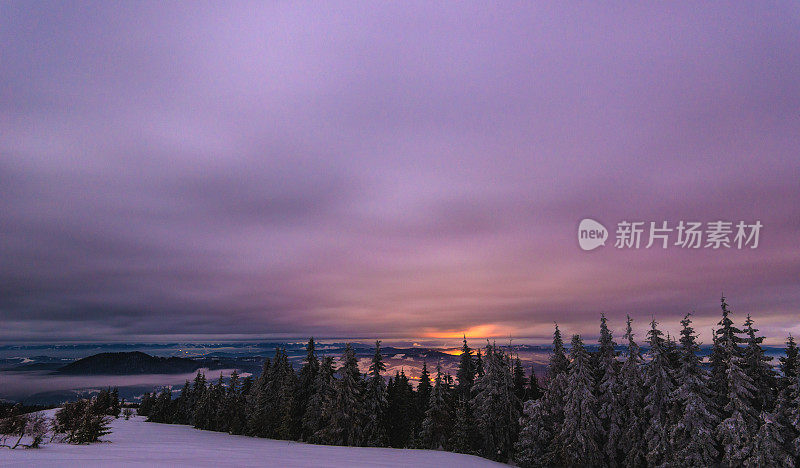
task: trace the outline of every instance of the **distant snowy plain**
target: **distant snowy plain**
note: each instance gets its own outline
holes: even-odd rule
[[[248,437],[198,430],[188,426],[160,424],[145,422],[143,417],[134,417],[127,421],[122,418],[114,419],[111,424],[112,433],[103,438],[107,442],[88,445],[73,445],[51,442],[40,449],[22,450],[0,449],[0,466],[5,467],[144,467],[162,466],[177,467],[433,467],[492,467],[507,466],[478,457],[440,451],[401,449],[326,446]],[[53,409],[46,414],[53,415]]]

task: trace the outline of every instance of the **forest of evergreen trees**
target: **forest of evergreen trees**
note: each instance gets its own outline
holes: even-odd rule
[[[761,347],[762,340],[749,315],[741,330],[735,326],[723,296],[722,317],[715,332],[709,362],[704,364],[689,314],[684,317],[679,341],[664,336],[654,319],[647,334],[646,354],[638,346],[628,318],[622,354],[618,351],[605,317],[601,317],[598,351],[588,352],[580,336],[573,335],[568,355],[556,324],[548,371],[540,386],[534,373],[527,378],[519,359],[492,343],[474,353],[464,340],[460,362],[455,378],[438,367],[432,377],[425,364],[416,389],[402,371],[386,379],[379,340],[367,374],[361,375],[353,349],[347,345],[338,370],[331,357],[317,358],[314,339],[308,341],[306,357],[298,374],[291,366],[284,349],[277,349],[274,359],[266,359],[260,377],[240,379],[235,372],[228,381],[208,382],[202,372],[185,384],[176,400],[169,388],[143,397],[139,412],[151,421],[193,425],[198,428],[261,437],[350,446],[380,446],[439,449],[474,454],[501,461],[512,460],[523,467],[544,466],[717,466],[794,467],[800,455],[800,385],[798,348],[790,335],[784,355],[775,366]]]

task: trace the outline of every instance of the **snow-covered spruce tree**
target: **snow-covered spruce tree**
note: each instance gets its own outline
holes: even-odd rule
[[[167,387],[163,387],[161,391],[155,399],[152,409],[151,409],[147,420],[151,422],[166,423],[172,423],[171,402],[171,388]]]
[[[595,361],[596,365],[598,416],[601,422],[603,430],[601,441],[601,448],[607,458],[607,464],[612,467],[618,466],[622,456],[620,445],[625,413],[624,403],[621,399],[622,391],[619,373],[620,367],[612,334],[607,325],[607,321],[604,315],[601,315],[599,346]]]
[[[303,417],[312,396],[315,392],[315,384],[320,365],[316,353],[316,345],[313,337],[310,337],[306,347],[306,355],[299,373],[297,391],[294,400],[294,404],[292,418],[294,427],[292,432],[301,440],[307,440],[313,434],[304,430],[303,421]]]
[[[540,399],[526,402],[524,406],[520,426],[519,440],[515,447],[515,460],[520,466],[527,467],[552,466],[559,464],[560,451],[554,440],[563,423],[563,411],[564,393],[566,389],[566,378],[569,362],[565,354],[562,337],[559,328],[556,323],[553,335],[553,352],[550,356],[547,374],[546,386]]]
[[[390,380],[390,384],[387,389],[388,397],[388,426],[389,446],[397,448],[403,448],[410,447],[413,439],[413,432],[414,428],[413,417],[415,405],[415,396],[413,388],[408,378],[403,370],[396,372],[394,380]]]
[[[478,449],[478,437],[475,430],[476,424],[470,402],[476,374],[476,364],[472,349],[468,345],[464,335],[458,369],[456,375],[458,381],[456,386],[453,400],[454,412],[454,425],[449,444],[452,450],[461,453],[475,453]]]
[[[536,376],[534,367],[532,365],[530,375],[528,380],[529,384],[526,390],[526,396],[525,401],[530,400],[538,400],[542,395],[543,391],[539,384],[538,380]]]
[[[319,430],[322,439],[327,443],[334,445],[357,446],[362,444],[363,438],[364,403],[361,376],[358,366],[358,362],[351,344],[348,342],[342,357],[343,365],[339,370],[340,378],[337,382],[335,397],[331,403],[323,408],[323,418],[328,420],[328,425]]]
[[[427,410],[422,423],[421,437],[423,446],[432,449],[449,449],[448,444],[453,422],[452,419],[452,410],[448,404],[446,392],[446,385],[442,371],[440,361],[436,368],[436,375]]]
[[[224,432],[228,432],[229,421],[223,418],[222,406],[224,402],[225,390],[222,373],[221,372],[218,381],[211,387],[211,401],[213,402],[213,406],[214,415],[210,427],[206,428],[210,430]]]
[[[700,350],[688,313],[681,322],[682,326],[680,342],[680,368],[676,377],[677,385],[672,398],[675,403],[675,411],[680,417],[670,430],[671,462],[672,466],[696,467],[701,468],[711,466],[716,462],[718,454],[714,432],[718,422],[714,405],[714,394],[708,386],[709,378],[708,372],[703,368],[699,354]]]
[[[247,425],[246,434],[257,437],[267,437],[271,426],[271,414],[269,414],[268,389],[271,377],[271,361],[267,358],[263,363],[261,372],[259,376],[255,381],[247,397]]]
[[[528,384],[522,364],[518,356],[513,360],[513,368],[512,375],[514,388],[514,392],[517,398],[521,403],[525,401],[526,397]]]
[[[430,397],[432,389],[432,385],[429,372],[427,366],[427,362],[423,360],[423,365],[420,376],[415,395],[414,429],[414,435],[415,441],[418,441],[422,428],[422,421],[424,420],[428,407],[430,401]],[[416,446],[421,444],[415,444]]]
[[[672,397],[675,386],[663,333],[657,327],[657,323],[654,318],[651,322],[651,328],[648,332],[648,342],[650,349],[650,361],[645,365],[643,386],[646,390],[644,399],[645,405],[645,416],[647,420],[647,428],[645,432],[645,439],[647,443],[647,460],[649,466],[664,466],[668,464],[670,453],[669,432],[673,407]]]
[[[717,436],[722,446],[723,463],[730,466],[739,466],[750,456],[754,437],[759,426],[758,417],[753,408],[752,401],[755,388],[751,379],[742,369],[742,359],[734,355],[735,351],[729,350],[729,361],[727,365],[727,383],[726,388],[728,389],[727,404],[724,410],[727,416],[717,427]]]
[[[375,345],[375,351],[369,369],[369,378],[365,398],[366,408],[365,406],[366,416],[364,431],[364,441],[367,446],[383,446],[387,445],[386,422],[387,398],[386,393],[386,385],[381,373],[386,370],[381,351],[380,344],[380,340],[376,340]]]
[[[488,458],[500,461],[508,461],[517,437],[520,412],[520,404],[514,393],[513,379],[511,369],[511,360],[503,351],[493,345],[487,344],[484,362],[484,374],[476,379],[474,390],[475,395],[472,400],[473,412],[477,422],[479,436],[481,440],[481,453]]]
[[[753,327],[753,321],[748,313],[744,328],[746,346],[742,352],[744,371],[752,380],[756,389],[753,402],[756,413],[773,412],[776,400],[778,388],[777,377],[770,363],[772,357],[766,356],[761,346],[764,337],[755,336],[758,330]]]
[[[623,466],[630,467],[638,467],[646,465],[647,445],[644,434],[648,424],[644,410],[644,393],[642,368],[643,362],[639,346],[635,341],[632,329],[632,319],[628,316],[624,338],[628,340],[627,348],[625,352],[625,358],[620,373],[620,379],[621,399],[624,403],[623,407],[625,412],[622,425],[622,437],[620,441],[620,447],[624,454]]]
[[[782,375],[781,382],[781,388],[786,389],[795,383],[800,373],[800,353],[798,352],[798,348],[792,335],[789,335],[786,342],[786,347],[784,352],[784,356],[779,358],[779,366]]]
[[[176,424],[191,424],[191,416],[193,413],[190,400],[191,392],[191,382],[187,379],[184,384],[177,399],[174,401],[175,410],[173,416],[173,422]]]
[[[754,438],[750,452],[744,461],[742,466],[756,468],[768,467],[795,468],[794,457],[787,451],[784,437],[785,431],[776,418],[774,414],[762,412],[760,416],[760,426]]]
[[[789,453],[793,454],[796,460],[798,465],[800,465],[800,375],[794,379],[794,383],[790,386],[787,395],[791,395],[791,399],[788,405],[789,410],[785,411],[789,414],[788,422],[787,426],[791,429],[787,433],[789,440]]]
[[[711,379],[710,386],[716,393],[716,404],[718,408],[724,409],[727,405],[727,400],[729,392],[727,386],[728,379],[727,374],[727,365],[732,355],[737,357],[741,355],[739,344],[742,340],[739,336],[742,332],[734,326],[727,303],[723,295],[721,298],[721,305],[722,317],[718,323],[718,328],[714,333],[712,349],[709,359],[711,366]],[[727,417],[727,413],[722,416]]]
[[[553,428],[549,420],[549,415],[546,408],[546,396],[537,400],[529,400],[524,404],[522,417],[520,419],[520,430],[518,441],[515,445],[515,452],[514,459],[517,464],[524,468],[555,466],[556,462],[556,454],[553,448]]]
[[[302,419],[303,433],[308,434],[308,441],[315,443],[327,443],[324,438],[325,434],[321,430],[329,424],[329,415],[325,412],[331,409],[335,404],[336,390],[336,382],[334,376],[335,371],[334,367],[333,358],[328,356],[323,358],[316,376],[314,386],[314,392],[311,396]]]
[[[457,383],[457,391],[460,396],[467,399],[471,397],[471,393],[475,378],[476,371],[474,358],[472,350],[468,345],[464,335],[458,369],[456,373]]]
[[[597,402],[593,393],[594,385],[594,370],[591,365],[590,355],[585,349],[582,341],[579,335],[573,335],[571,346],[571,361],[568,372],[566,392],[564,396],[564,420],[559,432],[555,439],[560,449],[563,464],[567,466],[597,466],[603,463],[604,457],[598,439],[602,431],[601,423],[597,415]]]
[[[246,423],[245,415],[244,400],[241,390],[240,378],[238,373],[235,369],[231,375],[229,383],[225,394],[223,398],[221,418],[225,420],[228,432],[232,434],[243,434]]]
[[[294,426],[292,419],[294,400],[298,385],[297,381],[297,377],[289,361],[285,349],[276,350],[276,356],[273,364],[273,368],[271,384],[269,388],[270,400],[270,410],[274,413],[275,419],[271,437],[286,440],[292,440]]]
[[[484,369],[483,362],[482,353],[481,349],[478,349],[476,353],[475,362],[475,374],[476,378],[482,376],[484,373]]]

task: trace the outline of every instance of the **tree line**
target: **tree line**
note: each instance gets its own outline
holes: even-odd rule
[[[623,352],[618,349],[605,317],[601,315],[599,347],[594,352],[587,350],[580,336],[575,334],[567,351],[557,324],[553,336],[553,351],[541,385],[533,371],[528,378],[518,357],[491,342],[475,353],[464,340],[456,376],[446,373],[438,363],[432,376],[425,362],[416,389],[403,371],[384,379],[386,369],[378,340],[367,373],[362,375],[352,346],[346,346],[338,368],[331,357],[318,358],[313,338],[308,341],[306,356],[298,373],[290,364],[285,349],[277,348],[274,358],[265,360],[260,376],[241,378],[235,371],[228,381],[209,382],[200,371],[192,382],[187,381],[175,399],[170,388],[144,395],[138,412],[154,422],[188,424],[198,428],[261,437],[337,445],[440,449],[472,454],[529,467],[540,466],[794,466],[800,454],[800,400],[797,347],[791,335],[776,370],[761,346],[763,340],[749,315],[742,330],[735,326],[724,298],[721,302],[722,311],[708,363],[704,363],[689,314],[684,317],[679,341],[665,336],[654,319],[647,334],[647,354],[636,343],[628,317]]]
[[[45,416],[42,411],[46,407],[16,404],[9,408],[0,408],[0,447],[15,449],[19,447],[35,449],[47,442],[57,441],[75,444],[85,444],[98,442],[101,437],[110,433],[109,424],[110,418],[119,416],[124,400],[120,400],[117,388],[108,388],[99,391],[94,397],[66,403],[57,411],[52,419]],[[131,408],[126,408],[125,416],[128,420],[132,413]],[[22,443],[26,437],[28,442]]]

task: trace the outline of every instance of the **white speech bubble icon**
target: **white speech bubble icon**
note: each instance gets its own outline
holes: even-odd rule
[[[592,250],[604,244],[608,237],[608,231],[602,224],[592,219],[586,218],[579,223],[578,232],[578,239],[580,248],[587,251]]]

